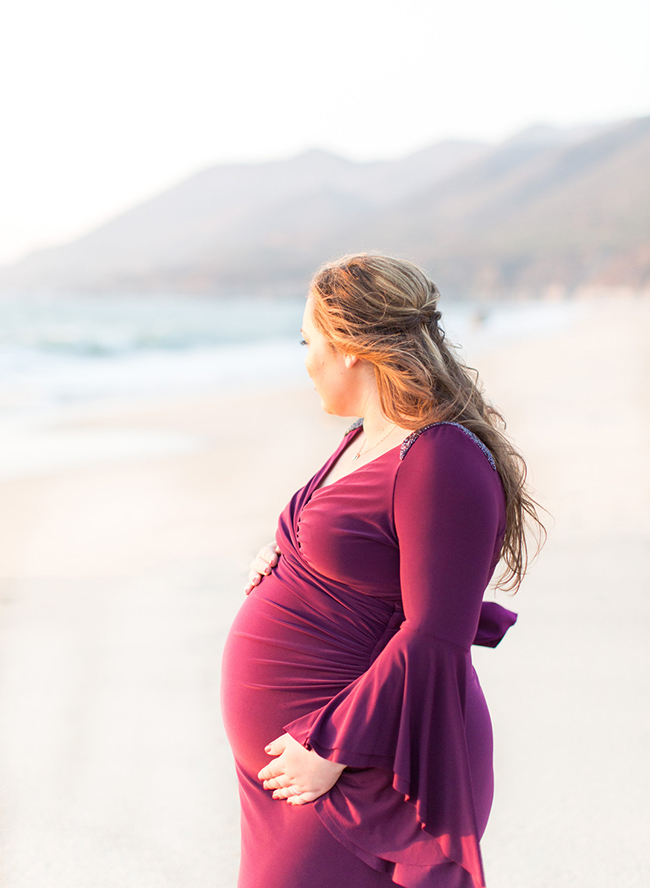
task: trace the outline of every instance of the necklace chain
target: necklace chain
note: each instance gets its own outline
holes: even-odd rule
[[[374,449],[388,437],[397,426],[393,425],[389,432],[372,446],[364,451],[364,444],[357,452],[353,457],[351,461],[356,461],[360,457],[363,452],[367,453]]]

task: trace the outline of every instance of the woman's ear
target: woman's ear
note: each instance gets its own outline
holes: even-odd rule
[[[345,365],[347,369],[351,369],[355,365],[359,359],[357,355],[346,354],[344,357]]]

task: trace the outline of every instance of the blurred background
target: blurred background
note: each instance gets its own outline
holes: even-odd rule
[[[378,248],[424,265],[441,290],[443,322],[508,422],[508,432],[527,457],[532,490],[547,511],[548,542],[516,598],[496,596],[521,617],[499,651],[477,651],[476,664],[495,720],[497,793],[483,846],[488,884],[502,888],[644,888],[650,881],[648,846],[648,619],[650,607],[650,192],[650,7],[645,0],[622,0],[614,7],[581,0],[550,0],[542,9],[510,0],[393,4],[355,0],[314,8],[290,1],[232,3],[117,1],[109,5],[28,0],[4,12],[0,40],[0,195],[0,888],[236,887],[239,806],[232,762],[219,715],[219,664],[224,637],[241,601],[250,558],[274,536],[279,511],[333,450],[351,420],[325,416],[303,368],[299,331],[308,283],[318,265],[345,252]]]

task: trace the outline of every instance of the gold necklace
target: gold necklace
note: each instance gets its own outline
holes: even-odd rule
[[[397,426],[393,425],[389,432],[374,445],[366,450],[365,453],[369,452],[375,448],[387,438]],[[359,451],[353,456],[352,461],[356,461],[364,451],[362,446]]]

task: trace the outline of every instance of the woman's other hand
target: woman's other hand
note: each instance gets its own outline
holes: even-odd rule
[[[261,581],[262,577],[271,573],[272,568],[278,564],[279,556],[281,553],[280,549],[275,541],[261,548],[251,563],[248,578],[248,583],[244,590],[247,596],[257,584]]]
[[[285,733],[273,741],[265,748],[265,752],[277,757],[258,773],[258,778],[263,781],[264,789],[273,790],[273,799],[286,799],[289,804],[300,805],[311,802],[331,789],[346,766],[320,757],[316,752],[308,750],[290,735]]]

